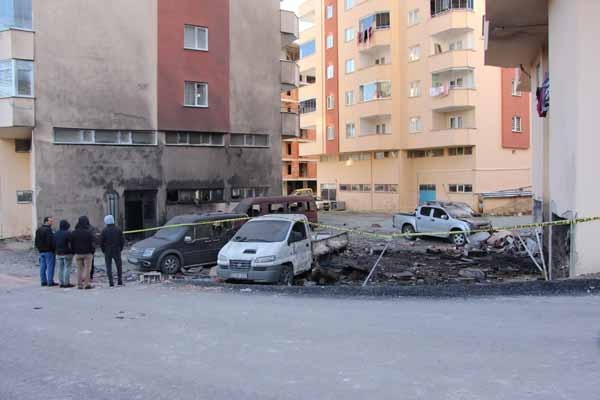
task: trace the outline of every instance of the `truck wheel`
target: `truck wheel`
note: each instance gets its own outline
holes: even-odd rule
[[[413,226],[409,224],[405,224],[402,228],[402,233],[405,234],[414,234],[415,232],[415,230]],[[414,236],[405,236],[405,239],[412,241],[416,240],[416,237]]]
[[[280,275],[278,283],[281,285],[286,285],[290,286],[293,285],[294,275],[292,266],[288,265],[282,265]]]
[[[466,241],[466,236],[463,232],[459,231],[455,232],[450,235],[450,242],[457,246],[463,246],[466,244],[467,240]]]
[[[160,269],[162,273],[170,275],[177,273],[181,267],[181,262],[178,256],[174,254],[169,254],[163,258],[160,264]]]

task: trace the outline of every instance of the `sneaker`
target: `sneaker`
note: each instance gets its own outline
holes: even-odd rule
[[[89,285],[84,288],[86,290],[92,289],[95,287],[91,285]]]
[[[46,286],[52,287],[57,286],[58,286],[58,284],[54,282],[50,283]]]
[[[72,284],[68,284],[63,286],[66,288],[72,288],[76,286]]]
[[[41,285],[43,287],[45,287],[49,285],[45,282],[42,282]]]

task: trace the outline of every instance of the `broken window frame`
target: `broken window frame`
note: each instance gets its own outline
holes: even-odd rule
[[[214,147],[224,147],[224,135],[220,133],[194,132],[165,132],[165,145],[170,146]],[[170,139],[175,138],[175,141],[171,141]]]
[[[142,131],[120,130],[104,130],[82,129],[60,128],[54,128],[53,137],[53,144],[58,145],[79,145],[83,144],[88,145],[128,146],[157,146],[157,131]],[[104,133],[114,133],[116,138],[114,142],[105,141],[99,141],[97,137],[97,132]],[[60,134],[72,134],[72,140],[57,139]]]
[[[200,189],[167,189],[167,204],[197,204],[220,203],[224,202],[224,188],[202,188]]]
[[[33,191],[31,190],[18,190],[20,191],[16,191],[16,200],[17,204],[29,204],[33,203]]]
[[[270,135],[250,134],[230,134],[230,147],[242,147],[265,148],[270,148]],[[261,141],[264,140],[265,142],[264,144],[262,143],[257,144],[257,139]],[[241,138],[242,143],[233,143]]]

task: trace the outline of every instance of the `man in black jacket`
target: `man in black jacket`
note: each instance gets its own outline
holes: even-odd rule
[[[90,271],[95,250],[94,245],[94,237],[90,229],[90,225],[88,217],[82,215],[79,219],[75,229],[71,236],[71,243],[74,254],[74,262],[77,268],[78,289],[91,289],[92,287],[90,283]]]
[[[112,270],[112,262],[114,259],[117,269],[118,286],[123,286],[122,277],[122,262],[121,253],[123,250],[125,242],[123,233],[115,224],[114,218],[111,214],[104,218],[105,227],[101,234],[101,248],[105,256],[105,261],[110,287],[114,286]]]
[[[55,258],[54,249],[54,234],[52,228],[53,222],[54,222],[52,217],[49,216],[44,218],[42,226],[37,229],[35,236],[35,246],[39,253],[40,276],[41,286],[57,286],[53,279],[54,279]]]
[[[58,276],[61,288],[69,288],[74,286],[70,284],[70,278],[73,255],[71,240],[70,224],[65,220],[61,220],[59,224],[59,231],[54,234],[55,246],[56,261],[58,272]]]

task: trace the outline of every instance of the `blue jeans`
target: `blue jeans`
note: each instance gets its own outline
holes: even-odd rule
[[[60,284],[64,286],[70,284],[70,278],[73,255],[60,255],[56,257],[56,261],[58,272],[58,277]]]
[[[40,272],[40,279],[42,284],[50,284],[54,283],[55,256],[55,254],[51,252],[44,252],[39,254]]]

